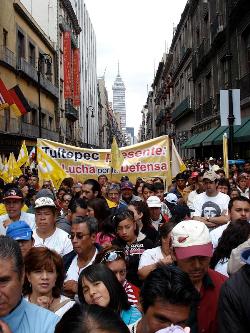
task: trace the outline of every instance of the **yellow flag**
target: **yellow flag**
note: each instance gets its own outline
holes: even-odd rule
[[[13,153],[10,153],[9,159],[8,162],[8,168],[9,180],[12,181],[16,177],[20,177],[18,176],[22,175],[22,172],[17,162]]]
[[[111,167],[116,170],[120,170],[121,167],[123,163],[124,159],[124,158],[120,150],[119,149],[118,145],[116,141],[115,137],[113,137],[113,141],[111,147]]]
[[[167,177],[166,181],[168,186],[171,185],[172,181],[171,167],[170,148],[170,143],[169,136],[167,136],[167,145],[166,145],[167,147],[166,158],[168,170],[167,171]]]
[[[9,183],[10,182],[9,178],[8,167],[8,161],[6,157],[3,163],[3,169],[1,174],[1,178],[3,179],[5,183]]]
[[[179,154],[176,148],[172,139],[171,138],[172,148],[172,165],[171,169],[172,173],[172,177],[175,177],[177,174],[182,172],[186,170],[186,167]]]
[[[223,162],[225,174],[225,177],[228,178],[229,176],[229,172],[228,155],[228,140],[227,135],[225,132],[223,135]]]
[[[27,148],[25,144],[25,141],[23,141],[19,154],[17,161],[19,167],[20,167],[28,161],[29,157]]]
[[[58,162],[46,154],[43,150],[38,147],[37,148],[37,155],[38,169],[38,173],[40,185],[42,185],[43,181],[47,180],[51,180],[52,183],[54,187],[58,190],[60,186],[63,179],[68,177],[67,174],[58,163]]]

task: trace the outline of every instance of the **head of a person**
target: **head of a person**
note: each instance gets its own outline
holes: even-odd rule
[[[225,178],[220,178],[219,180],[218,178],[217,189],[218,191],[224,193],[224,194],[228,194],[230,189],[230,185],[229,181]]]
[[[64,194],[66,194],[66,190],[65,189],[61,187],[61,189],[60,187],[57,193],[57,197],[61,202],[63,199]]]
[[[150,183],[144,183],[142,187],[142,197],[145,202],[146,202],[149,197],[155,195],[154,190],[154,185]]]
[[[101,187],[106,183],[108,182],[108,180],[107,176],[102,174],[103,175],[99,175],[98,178],[98,183],[99,183]]]
[[[215,159],[212,157],[209,158],[209,163],[210,165],[214,165],[215,163]]]
[[[199,221],[193,220],[186,220],[177,224],[173,229],[171,234],[172,242],[172,256],[178,267],[188,274],[193,283],[196,285],[200,283],[207,272],[209,267],[210,258],[212,257],[212,245],[210,235],[207,226]]]
[[[178,189],[183,190],[186,186],[187,179],[185,174],[184,173],[180,173],[176,175],[176,182],[177,188],[180,188]]]
[[[174,265],[159,265],[156,269],[151,272],[146,279],[141,289],[140,298],[143,314],[141,321],[142,332],[154,333],[161,329],[169,327],[172,325],[178,325],[184,328],[187,324],[187,319],[188,321],[191,305],[197,300],[197,293],[187,273],[184,272]]]
[[[162,248],[164,253],[168,253],[169,250],[171,246],[171,232],[175,225],[171,222],[167,222],[169,223],[164,223],[159,229],[159,233],[161,245]]]
[[[129,181],[123,181],[121,184],[121,194],[122,198],[125,202],[129,202],[131,199],[133,195],[133,184]]]
[[[250,173],[250,162],[248,161],[247,161],[243,164],[243,168],[244,172],[249,173]]]
[[[70,193],[66,193],[62,196],[62,200],[61,203],[62,207],[66,212],[69,208],[69,205],[72,199],[72,195]]]
[[[238,221],[236,220],[243,221],[250,221],[250,201],[248,198],[241,196],[239,197],[237,199],[237,197],[230,200],[228,206],[229,216],[231,221]]]
[[[82,193],[81,197],[88,201],[88,200],[96,198],[101,196],[101,187],[97,180],[93,179],[87,179],[83,184],[82,189]]]
[[[66,312],[61,319],[57,324],[55,329],[55,333],[63,333],[67,332],[76,333],[130,333],[128,328],[119,315],[112,310],[108,308],[104,308],[94,304],[89,305],[85,304],[76,304]]]
[[[115,183],[111,183],[111,185],[110,183],[107,189],[107,198],[113,202],[117,203],[118,205],[120,198],[121,192],[120,185]]]
[[[47,197],[41,197],[35,200],[35,217],[37,229],[42,233],[46,233],[55,229],[56,217],[56,207],[54,202],[51,198]]]
[[[22,176],[19,176],[18,180],[18,184],[19,188],[21,188],[28,184],[28,176],[24,175],[20,175]]]
[[[243,191],[245,191],[248,185],[248,181],[247,178],[246,173],[243,173],[239,175],[237,179],[237,184],[239,188]]]
[[[21,210],[24,204],[24,200],[23,196],[22,191],[17,188],[9,188],[3,195],[3,202],[5,206],[7,213],[10,219],[16,221],[14,220],[19,220],[21,214]]]
[[[141,196],[142,196],[142,189],[143,185],[145,182],[139,177],[140,178],[136,180],[135,188],[136,194],[136,195]]]
[[[33,233],[29,225],[24,221],[17,221],[15,222],[10,224],[7,229],[6,233],[6,237],[7,236],[13,239],[18,242],[19,245],[22,253],[22,255],[24,258],[28,251],[32,248],[34,244],[34,240],[32,236]]]
[[[28,180],[30,186],[34,188],[37,188],[38,186],[39,180],[38,176],[33,174],[33,176],[32,174],[29,178],[29,182]]]
[[[44,180],[42,186],[43,189],[50,189],[51,190],[52,189],[52,185],[50,180]]]
[[[133,242],[136,238],[137,237],[138,229],[137,225],[134,219],[133,212],[127,210],[122,212],[115,215],[113,219],[114,225],[115,223],[115,228],[117,236],[124,241],[124,242],[129,243]]]
[[[233,187],[229,192],[230,199],[237,198],[239,198],[241,195],[239,190],[235,187]]]
[[[238,172],[239,170],[239,168],[237,164],[232,164],[231,169],[233,172]]]
[[[71,223],[75,218],[79,217],[83,217],[86,216],[88,211],[87,208],[87,203],[85,199],[77,198],[79,199],[72,200],[69,205],[69,209],[67,217],[67,218]]]
[[[213,196],[214,195],[217,193],[217,185],[219,177],[214,171],[206,171],[203,176],[203,181],[204,189],[207,195]]]
[[[126,271],[127,273],[126,266],[126,259],[125,252],[120,248],[114,245],[112,245],[105,248],[98,253],[95,260],[95,264],[101,263],[105,265],[114,272],[118,280],[121,284],[123,284],[126,278]]]
[[[50,293],[55,298],[60,297],[63,285],[64,278],[64,274],[63,261],[60,255],[55,251],[51,250],[46,247],[33,247],[27,254],[24,259],[25,269],[25,279],[23,289],[23,295],[29,295],[33,292],[39,295],[46,295]]]
[[[159,197],[159,198],[162,202],[164,199],[164,193],[165,191],[164,184],[160,182],[154,182],[154,192],[157,197]]]
[[[87,216],[83,217],[77,217],[72,220],[71,232],[69,235],[70,239],[71,239],[74,251],[80,256],[82,255],[86,255],[87,253],[91,253],[95,247],[96,235],[98,231],[98,222],[96,218]]]
[[[166,196],[165,200],[166,200],[167,205],[169,204],[173,206],[176,206],[178,201],[178,198],[176,194],[172,193],[168,193]]]
[[[19,303],[22,296],[22,289],[24,278],[24,270],[23,259],[21,251],[19,246],[17,242],[11,238],[6,236],[0,236],[0,295],[0,317],[7,316],[17,305]]]
[[[72,188],[72,192],[75,197],[79,195],[80,193],[81,195],[82,189],[82,184],[78,182],[79,183],[75,183]]]
[[[82,271],[79,277],[78,284],[78,295],[80,303],[85,304],[95,304],[104,307],[108,307],[116,312],[120,313],[121,311],[129,308],[128,298],[124,288],[121,284],[117,279],[115,274],[104,264],[100,263],[89,266]]]
[[[87,215],[93,217],[95,217],[98,221],[99,223],[105,219],[110,215],[110,211],[106,200],[101,198],[96,198],[94,199],[88,200],[87,205]]]
[[[162,204],[160,198],[156,196],[150,196],[147,200],[147,204],[149,209],[150,215],[151,220],[155,221],[159,220],[159,219],[161,215],[161,210]]]
[[[145,226],[145,227],[151,224],[150,212],[148,206],[146,202],[142,201],[131,201],[127,207],[130,212],[131,210],[134,216],[134,219],[138,224],[140,220],[141,221],[143,226]]]
[[[219,170],[215,171],[217,175],[218,175],[220,179],[223,178],[225,178],[225,171],[222,169],[217,169]]]

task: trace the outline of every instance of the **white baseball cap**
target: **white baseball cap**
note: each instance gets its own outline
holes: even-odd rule
[[[35,202],[35,207],[33,208],[37,209],[35,208],[46,207],[56,207],[55,203],[54,202],[51,198],[47,197],[42,197],[38,198]]]
[[[162,205],[160,199],[156,196],[150,196],[147,200],[147,204],[149,208],[160,208]]]
[[[212,257],[213,252],[212,249],[212,245],[209,230],[206,225],[202,222],[193,220],[186,220],[179,223],[173,228],[171,233],[172,243],[173,248],[174,248],[177,259],[185,259],[194,256],[201,256]]]
[[[172,193],[168,193],[166,197],[166,201],[168,201],[168,202],[173,204],[177,204],[178,199],[176,195],[177,194]]]

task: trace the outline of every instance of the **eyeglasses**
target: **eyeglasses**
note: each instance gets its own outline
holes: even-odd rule
[[[121,258],[125,260],[126,260],[125,253],[122,251],[116,250],[112,250],[114,251],[110,251],[105,254],[101,261],[101,263],[104,262],[112,262]]]
[[[76,237],[79,241],[80,240],[85,236],[90,235],[88,232],[88,234],[76,233],[72,233],[68,235],[68,238],[72,240]]]

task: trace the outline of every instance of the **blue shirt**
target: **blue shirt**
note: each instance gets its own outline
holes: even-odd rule
[[[127,310],[122,310],[122,311],[120,315],[122,320],[123,320],[126,325],[130,325],[134,323],[140,319],[141,319],[142,316],[140,312],[136,307],[132,306]]]
[[[4,317],[0,317],[0,320],[4,321],[9,326],[12,333],[54,333],[55,327],[60,318],[52,312],[36,305],[30,303],[22,299],[21,303],[11,313]]]

